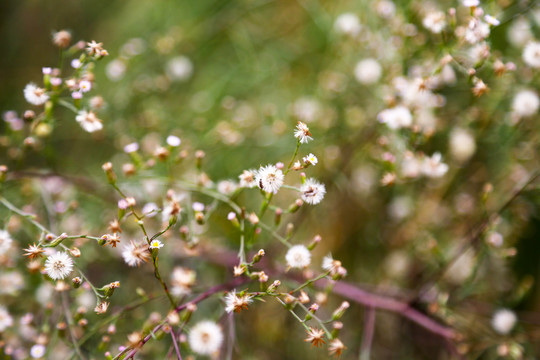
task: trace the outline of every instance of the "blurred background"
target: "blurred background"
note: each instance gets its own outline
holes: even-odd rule
[[[418,309],[464,334],[457,347],[467,358],[494,359],[500,357],[500,344],[518,344],[523,358],[536,358],[540,344],[539,290],[537,284],[540,260],[538,194],[535,184],[497,214],[512,195],[539,167],[538,116],[512,123],[512,98],[520,89],[538,90],[538,73],[523,65],[521,54],[526,43],[538,37],[540,13],[534,2],[501,0],[482,3],[485,11],[502,21],[487,38],[489,55],[476,70],[491,90],[480,98],[471,92],[471,78],[462,70],[475,66],[473,46],[426,31],[422,22],[428,11],[456,8],[458,20],[470,12],[458,2],[400,1],[228,0],[20,1],[0,2],[0,33],[4,46],[0,62],[0,111],[16,110],[21,114],[27,107],[22,91],[27,82],[41,82],[41,67],[57,65],[60,53],[51,43],[52,32],[67,29],[78,40],[102,42],[110,55],[96,63],[94,92],[106,101],[99,113],[105,131],[89,134],[83,131],[68,110],[59,110],[54,131],[37,152],[16,146],[26,135],[11,131],[6,122],[0,123],[0,162],[21,173],[46,169],[81,180],[84,192],[64,191],[74,185],[48,178],[38,185],[33,179],[9,184],[7,189],[28,204],[36,194],[74,205],[68,212],[55,214],[57,228],[103,233],[116,212],[114,199],[101,171],[101,164],[110,160],[117,166],[130,159],[121,149],[137,140],[143,153],[149,154],[170,135],[177,135],[191,155],[197,149],[205,150],[204,170],[214,182],[237,179],[243,170],[281,161],[287,164],[296,146],[292,134],[297,121],[307,122],[315,140],[301,147],[301,157],[313,152],[320,161],[308,174],[324,182],[329,193],[320,205],[302,209],[286,220],[295,223],[295,241],[307,243],[317,233],[324,239],[314,252],[320,258],[330,252],[349,270],[347,280],[363,288],[403,299],[414,299]],[[234,359],[324,359],[328,352],[309,349],[302,327],[276,304],[258,304],[235,319],[238,335]],[[372,354],[373,359],[447,359],[453,356],[440,339],[396,315],[378,311]],[[400,82],[412,87],[413,79],[439,76],[436,83],[406,104],[413,110],[417,130],[393,132],[377,121],[377,114],[408,96],[395,94]],[[380,185],[385,173],[398,172],[409,151],[430,155],[439,151],[450,168],[444,178],[403,178],[388,186]],[[343,341],[349,349],[342,358],[357,359],[365,309],[353,305],[344,319]],[[103,271],[121,274],[124,264],[108,265],[118,254],[103,257],[89,246],[84,260],[95,280],[112,281]],[[223,219],[227,210],[222,208],[203,237],[234,250],[237,235]],[[491,328],[492,313],[500,307],[514,308],[520,321],[512,335],[498,335]],[[197,259],[170,257],[164,269],[179,265],[201,268],[200,281],[223,281],[223,268],[203,268]],[[144,188],[143,201],[159,201],[166,191],[166,184],[154,185],[146,176],[126,181],[126,189]],[[355,72],[358,62],[367,58],[377,60],[382,74],[371,84]],[[517,70],[496,78],[493,68],[495,59],[515,63]],[[447,52],[459,60],[444,74],[434,70]],[[283,249],[263,235],[259,245],[283,258]],[[167,350],[157,341],[140,357],[149,359]],[[221,314],[220,301],[210,300],[200,313]],[[125,278],[119,293],[126,298],[134,297],[126,291],[141,280]],[[250,193],[241,193],[237,201],[257,206]],[[336,21],[344,13],[354,14],[360,23]],[[459,151],[454,144],[472,140],[473,150]],[[20,239],[25,244],[34,241],[31,232],[21,230]],[[285,196],[277,196],[276,203],[285,208],[293,201]],[[328,309],[337,307],[342,299],[334,297]],[[130,322],[144,321],[142,309]],[[193,176],[187,163],[181,171],[187,177]],[[33,210],[39,212],[45,205],[36,201]],[[152,272],[147,268],[144,279],[152,282]],[[469,140],[455,140],[462,130]],[[18,289],[21,294],[33,294],[34,289]],[[495,213],[494,220],[485,225],[486,216]]]

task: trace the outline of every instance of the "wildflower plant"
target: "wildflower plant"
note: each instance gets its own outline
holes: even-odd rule
[[[73,41],[75,32],[55,31],[51,42],[59,51],[58,66],[47,65],[19,92],[28,110],[4,112],[0,149],[0,355],[15,359],[32,358],[241,358],[250,353],[265,352],[269,358],[377,358],[394,348],[412,357],[424,352],[431,358],[498,356],[515,359],[534,357],[537,336],[534,314],[517,311],[534,297],[538,260],[524,256],[537,231],[538,126],[539,10],[531,4],[486,3],[475,0],[435,3],[415,0],[409,4],[380,0],[373,2],[325,4],[315,1],[258,6],[240,11],[227,33],[228,48],[207,26],[229,20],[229,8],[217,9],[213,15],[193,3],[193,22],[183,28],[157,23],[155,32],[130,39],[106,51],[103,41]],[[182,10],[181,5],[158,2],[131,10],[143,14],[152,6]],[[318,32],[315,43],[297,35],[296,28]],[[297,52],[308,42],[317,56]],[[238,54],[238,63],[229,64],[230,52]],[[275,346],[281,340],[294,346]],[[61,145],[67,132],[69,146]]]

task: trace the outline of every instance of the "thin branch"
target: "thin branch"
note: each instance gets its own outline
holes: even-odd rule
[[[375,325],[375,321],[376,313],[374,307],[366,307],[365,310],[364,329],[361,346],[360,356],[360,360],[369,360],[370,358],[372,344],[373,340]]]

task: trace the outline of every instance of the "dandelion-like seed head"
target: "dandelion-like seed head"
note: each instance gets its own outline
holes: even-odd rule
[[[73,261],[66,252],[58,252],[48,257],[45,263],[45,270],[50,278],[57,280],[66,278],[73,270]]]
[[[324,330],[310,327],[308,331],[307,329],[308,337],[303,341],[310,342],[311,342],[312,346],[318,347],[320,346],[322,347],[325,342],[323,338],[325,334]]]
[[[245,294],[241,296],[237,296],[235,290],[231,291],[225,297],[226,306],[225,308],[226,312],[230,313],[234,311],[239,312],[242,310],[247,310],[249,305],[253,301],[251,295]]]
[[[269,165],[262,167],[257,171],[256,182],[261,189],[267,193],[277,193],[280,188],[284,182],[284,176],[283,172],[273,165],[269,164]]]
[[[26,101],[32,104],[37,106],[42,105],[49,100],[49,96],[46,92],[46,90],[37,86],[33,82],[26,85],[23,92]]]
[[[302,193],[302,200],[307,203],[312,205],[316,205],[322,201],[326,192],[325,185],[320,183],[312,178],[308,178],[305,182],[300,189]]]
[[[291,247],[288,251],[286,255],[286,260],[289,267],[296,268],[304,268],[310,265],[311,261],[311,254],[305,245],[296,245]]]
[[[124,250],[122,253],[124,260],[128,265],[133,267],[138,266],[142,263],[148,261],[150,257],[148,250],[148,244],[136,244],[134,241],[130,241],[130,243],[124,246]]]
[[[193,351],[201,355],[211,355],[220,350],[224,337],[221,327],[212,321],[206,320],[198,323],[192,328],[190,334],[189,332],[188,341],[190,346]]]

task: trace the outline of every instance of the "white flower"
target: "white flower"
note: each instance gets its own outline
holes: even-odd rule
[[[527,90],[522,90],[516,94],[513,100],[512,105],[512,111],[521,117],[525,117],[533,115],[537,112],[540,105],[540,101],[538,96],[535,91]]]
[[[256,182],[261,189],[267,193],[277,193],[280,188],[283,184],[284,180],[284,176],[282,171],[276,168],[276,166],[269,164],[268,166],[262,167],[257,171]]]
[[[378,114],[378,120],[382,123],[386,124],[390,129],[397,129],[405,127],[408,127],[412,125],[412,115],[408,108],[401,106],[396,106],[396,107],[384,110]]]
[[[415,178],[419,176],[421,172],[422,165],[418,158],[414,154],[410,152],[406,152],[401,162],[401,171],[404,177]]]
[[[172,135],[171,135],[167,137],[166,141],[169,146],[173,147],[177,147],[181,144],[181,140],[179,137]]]
[[[513,328],[517,322],[517,318],[516,314],[512,311],[508,309],[498,309],[494,314],[492,320],[492,326],[497,333],[505,335],[509,333]]]
[[[55,279],[53,280],[63,279],[71,273],[73,269],[73,262],[66,252],[58,252],[48,257],[45,263],[45,270],[50,278]]]
[[[310,154],[306,156],[303,158],[303,162],[307,164],[308,163],[312,165],[316,165],[318,163],[318,159],[314,154],[310,153]]]
[[[142,209],[142,214],[146,217],[150,218],[155,216],[159,210],[159,208],[156,203],[152,202],[149,202],[144,205]]]
[[[442,177],[448,170],[448,165],[441,162],[442,157],[440,153],[436,152],[430,157],[426,156],[422,164],[422,170],[423,174],[429,177],[436,178]]]
[[[149,247],[152,249],[159,249],[163,247],[164,245],[160,240],[154,239],[156,240],[152,240]]]
[[[303,97],[296,100],[293,105],[293,112],[295,117],[300,120],[307,123],[313,122],[319,118],[321,111],[321,107],[320,103],[316,100],[312,98],[307,97]]]
[[[227,195],[232,194],[238,187],[238,186],[234,181],[230,180],[223,180],[218,182],[217,187],[218,192],[223,193],[221,194]]]
[[[462,0],[462,2],[463,6],[468,7],[475,7],[479,6],[480,2],[479,0]]]
[[[493,26],[497,26],[500,25],[500,21],[494,17],[490,15],[485,15],[484,18],[485,21],[489,24]]]
[[[4,230],[0,230],[0,255],[2,255],[6,253],[10,248],[13,241],[8,231]]]
[[[176,297],[183,296],[191,293],[191,287],[195,284],[196,278],[196,272],[188,268],[180,267],[175,267],[171,275],[171,293]]]
[[[219,351],[224,338],[221,327],[212,321],[206,320],[198,323],[191,329],[188,338],[189,345],[193,351],[201,355],[211,355]]]
[[[240,180],[239,186],[241,187],[252,188],[256,186],[257,186],[256,177],[257,171],[253,169],[249,169],[251,170],[244,170],[242,174],[238,176]]]
[[[0,306],[0,332],[2,332],[7,328],[12,326],[13,324],[13,319],[7,310],[4,306]]]
[[[9,295],[17,295],[18,291],[24,287],[24,279],[22,275],[18,272],[14,271],[3,271],[0,275],[0,295],[4,294]]]
[[[128,265],[133,267],[138,266],[143,262],[147,262],[150,256],[148,250],[148,244],[137,244],[131,240],[130,243],[126,245],[124,245],[124,249],[122,253],[124,260]]]
[[[113,81],[117,81],[121,80],[124,76],[126,69],[126,65],[123,60],[118,59],[114,59],[106,65],[105,71],[108,78]]]
[[[366,84],[372,84],[377,82],[380,78],[382,74],[382,67],[375,59],[369,58],[360,61],[355,65],[354,74],[356,79],[359,83]]]
[[[355,36],[359,34],[361,30],[361,26],[360,22],[358,18],[355,14],[351,13],[343,13],[337,17],[334,24],[334,28],[336,32],[347,35],[351,36]]]
[[[253,302],[251,295],[246,294],[242,296],[236,296],[236,290],[232,290],[234,291],[228,293],[225,297],[226,306],[224,310],[228,313],[234,312],[239,312],[244,309],[247,309],[249,305]]]
[[[97,131],[102,129],[103,127],[101,120],[96,117],[95,113],[91,111],[89,112],[85,110],[82,110],[77,113],[76,120],[84,130],[90,133]]]
[[[74,59],[71,61],[71,65],[74,69],[78,69],[81,65],[81,61],[78,59]]]
[[[28,83],[24,89],[24,96],[27,102],[28,102],[34,105],[41,105],[45,103],[45,102],[49,100],[49,95],[46,94],[45,89],[37,87],[34,83]]]
[[[436,34],[440,33],[444,28],[446,26],[446,22],[445,13],[440,11],[436,11],[432,12],[429,12],[423,20],[423,26],[427,29]]]
[[[194,202],[192,205],[192,209],[197,212],[203,212],[205,208],[205,205],[202,203],[198,202]]]
[[[81,82],[80,80],[79,87],[80,91],[84,93],[89,92],[92,88],[92,84],[91,82],[86,80],[82,80]]]
[[[476,150],[476,145],[474,137],[467,131],[463,129],[457,128],[452,131],[450,137],[450,151],[453,157],[460,161],[466,161],[473,155]]]
[[[287,253],[285,257],[288,265],[293,268],[304,268],[310,265],[311,261],[311,254],[307,248],[303,245],[295,245],[290,248]]]
[[[335,266],[335,262],[330,252],[329,254],[324,257],[322,263],[322,269],[328,271],[332,270]]]
[[[298,139],[301,143],[306,143],[311,140],[313,140],[313,139],[309,130],[308,126],[304,123],[299,121],[294,132],[294,137]]]
[[[320,183],[312,178],[308,178],[305,182],[301,187],[300,190],[302,193],[302,200],[309,204],[315,205],[321,202],[326,192],[325,185]]]
[[[188,80],[191,76],[193,72],[193,65],[190,59],[184,56],[177,56],[179,57],[172,58],[167,64],[166,72],[170,79],[174,81],[184,81]]]
[[[490,29],[489,25],[477,19],[472,19],[469,23],[469,25],[465,33],[465,40],[470,43],[473,44],[483,40],[488,37],[490,33]]]
[[[31,347],[30,352],[31,357],[35,359],[39,359],[44,357],[46,352],[46,348],[44,345],[40,344],[36,344]]]
[[[129,144],[124,147],[124,152],[127,153],[131,153],[135,152],[139,150],[139,146],[138,143],[134,142]]]
[[[539,68],[540,66],[540,43],[538,42],[529,42],[524,48],[522,56],[525,63],[530,66],[534,68]]]

